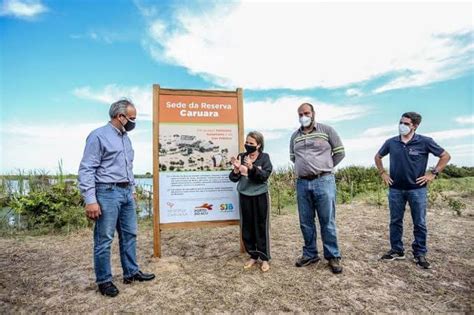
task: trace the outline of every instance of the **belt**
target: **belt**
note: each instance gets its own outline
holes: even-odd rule
[[[312,180],[317,179],[324,176],[330,175],[333,173],[329,172],[322,172],[322,173],[314,175],[300,176],[299,179]]]
[[[103,185],[108,185],[117,186],[122,188],[126,188],[131,184],[128,182],[121,182],[117,183],[98,183],[96,184]]]

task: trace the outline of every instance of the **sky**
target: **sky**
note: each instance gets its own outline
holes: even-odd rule
[[[152,84],[159,84],[162,88],[236,90],[239,86],[244,92],[244,124],[246,132],[258,129],[265,137],[265,147],[276,169],[290,164],[288,151],[290,135],[298,128],[297,106],[306,101],[315,105],[316,121],[333,126],[340,136],[346,149],[346,157],[339,166],[373,165],[373,156],[387,138],[397,135],[398,120],[403,112],[417,111],[424,117],[417,132],[431,137],[452,155],[452,164],[474,167],[474,118],[473,109],[474,49],[473,2],[401,2],[233,1],[55,0],[0,0],[0,174],[10,174],[22,170],[40,170],[55,173],[61,159],[66,173],[77,173],[86,138],[90,131],[107,123],[110,103],[125,96],[136,104],[138,112],[137,128],[130,133],[135,151],[135,173],[152,172]],[[429,166],[436,164],[436,158],[430,158]]]

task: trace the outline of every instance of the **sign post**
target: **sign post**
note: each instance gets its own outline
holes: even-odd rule
[[[239,200],[235,183],[230,182],[228,175],[232,168],[230,158],[243,150],[244,134],[242,88],[235,91],[218,91],[163,89],[158,85],[153,85],[153,183],[154,257],[161,257],[161,231],[167,229],[227,226],[239,224]],[[239,248],[243,251],[242,241]]]

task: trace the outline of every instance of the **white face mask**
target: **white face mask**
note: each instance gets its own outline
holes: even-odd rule
[[[303,116],[299,118],[299,120],[300,124],[304,127],[309,127],[312,121],[312,118],[307,116]]]
[[[403,124],[399,124],[399,131],[400,135],[405,136],[409,134],[411,130],[411,128],[410,127]]]

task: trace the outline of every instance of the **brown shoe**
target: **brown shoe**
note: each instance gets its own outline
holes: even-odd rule
[[[334,274],[338,274],[342,272],[343,269],[340,262],[341,260],[341,258],[337,257],[339,258],[330,258],[328,264],[331,269],[331,270]]]

